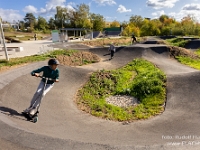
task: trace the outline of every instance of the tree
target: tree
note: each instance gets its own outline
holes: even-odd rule
[[[135,26],[140,28],[143,24],[143,19],[144,21],[143,17],[142,17],[138,15],[133,15],[135,16],[131,16],[129,20],[131,24],[132,22]]]
[[[129,23],[125,21],[121,23],[121,27],[124,29],[127,27]]]
[[[141,35],[144,36],[153,36],[160,35],[160,30],[157,25],[157,21],[155,20],[150,20],[152,21],[145,19],[143,22],[143,24],[141,28]]]
[[[120,27],[120,23],[118,21],[114,20],[110,25],[111,29],[113,27]]]
[[[93,32],[94,31],[102,31],[103,29],[104,27],[105,29],[105,21],[103,16],[99,14],[96,14],[92,13],[91,15],[90,13],[90,18],[92,25]]]
[[[69,19],[68,14],[69,10],[67,8],[59,6],[56,7],[56,12],[55,16],[54,25],[59,28],[61,28],[65,27],[65,23],[67,19],[68,20]]]
[[[71,18],[71,21],[73,21],[75,26],[75,27],[84,28],[91,28],[92,26],[92,25],[89,19],[90,10],[89,6],[83,3],[84,4],[77,5],[73,14],[73,18]]]
[[[39,16],[38,19],[36,27],[35,26],[36,29],[46,31],[48,28],[48,24],[45,18]]]
[[[183,29],[181,23],[180,22],[176,22],[175,21],[174,26],[172,29],[172,34],[175,35],[183,35],[184,33],[183,34]]]
[[[130,36],[134,33],[135,36],[139,37],[140,35],[140,29],[137,27],[136,27],[134,23],[129,23],[124,30],[123,29],[122,35],[126,36]]]
[[[20,30],[24,30],[25,28],[25,22],[23,21],[19,21],[19,28]]]
[[[160,22],[164,23],[165,20],[170,18],[168,17],[170,16],[165,15],[161,15],[159,18]]]
[[[181,20],[181,23],[183,27],[184,35],[194,35],[195,33],[194,34],[195,28],[195,21],[194,17],[193,17],[190,15],[189,15],[185,17]]]
[[[81,5],[78,5],[72,9],[67,8],[65,7],[57,6],[56,8],[56,12],[55,16],[54,25],[59,28],[67,27],[80,28],[92,28],[92,24],[89,17],[90,17],[90,10],[88,5],[84,4],[79,4]],[[51,28],[53,24],[53,21],[51,18]]]
[[[25,22],[25,28],[29,28],[30,31],[34,30],[34,27],[36,23],[36,19],[34,15],[32,14],[34,13],[27,13],[25,16],[24,20]]]
[[[52,30],[56,29],[55,22],[55,20],[51,17],[48,22],[48,26],[50,30]]]

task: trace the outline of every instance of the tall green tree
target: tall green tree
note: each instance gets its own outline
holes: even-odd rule
[[[46,31],[48,28],[48,24],[45,18],[44,18],[40,16],[38,18],[37,25],[35,27],[36,29]]]
[[[99,14],[97,14],[91,13],[90,16],[90,20],[92,24],[92,27],[93,31],[103,31],[103,28],[105,28],[105,20],[103,16]]]
[[[65,22],[67,22],[65,21],[69,19],[68,15],[69,17],[68,12],[69,10],[65,7],[57,6],[56,8],[56,12],[55,16],[54,25],[58,28],[64,28],[66,26]]]
[[[48,26],[50,30],[52,30],[56,29],[55,20],[55,19],[51,17],[48,22]]]
[[[20,30],[24,30],[25,28],[25,22],[23,21],[19,21],[19,28]]]
[[[36,19],[34,15],[32,14],[34,13],[26,13],[24,20],[25,22],[25,28],[29,28],[31,31],[34,30],[34,26],[36,25]]]
[[[71,19],[72,25],[73,23],[75,27],[82,28],[91,28],[92,26],[91,22],[90,21],[89,14],[90,16],[90,10],[89,6],[83,3],[84,4],[77,5],[74,12],[73,11]]]
[[[195,27],[196,29],[195,24],[195,18],[194,20],[193,16],[190,15],[186,16],[181,20],[181,25],[182,23],[184,35],[194,35],[195,33]]]
[[[137,27],[141,28],[141,27],[143,24],[143,19],[144,21],[143,17],[142,17],[138,15],[134,15],[130,17],[129,22],[132,23]]]
[[[114,27],[120,27],[120,23],[116,20],[113,20],[115,21],[111,22],[110,26],[111,28]]]
[[[165,15],[161,15],[159,18],[160,22],[164,23],[165,20],[170,18],[168,17],[170,16]]]
[[[134,23],[129,23],[126,27],[126,29],[125,27],[122,33],[123,36],[130,36],[134,33],[135,36],[139,37],[140,35],[140,29],[137,27],[136,27]]]
[[[157,25],[157,21],[155,20],[149,20],[145,19],[141,28],[141,35],[144,36],[155,36],[160,35],[160,30]]]

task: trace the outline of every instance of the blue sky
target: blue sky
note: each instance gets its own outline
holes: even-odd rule
[[[83,1],[79,0],[23,0],[0,0],[0,16],[5,20],[11,22],[15,21],[22,20],[26,13],[29,12],[33,13],[36,17],[41,15],[47,19],[54,16],[56,6],[61,6],[71,8],[76,5],[83,3],[90,5],[90,12],[91,12],[103,15],[107,21],[111,21],[116,20],[121,22],[124,21],[128,21],[131,15],[140,15],[143,17],[154,18],[158,18],[160,15],[165,14],[173,17],[178,20],[181,20],[185,15],[191,14],[196,17],[197,20],[200,21],[200,0],[136,0],[87,0]]]

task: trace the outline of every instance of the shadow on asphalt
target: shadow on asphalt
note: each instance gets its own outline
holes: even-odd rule
[[[20,117],[24,117],[20,112],[19,114],[16,110],[9,108],[0,106],[0,113],[5,114],[3,115],[12,116],[10,117],[16,118],[22,120],[28,120],[24,118],[20,118]]]

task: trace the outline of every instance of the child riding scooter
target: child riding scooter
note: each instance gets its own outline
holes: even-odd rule
[[[37,77],[41,77],[42,79],[31,101],[30,105],[27,109],[22,112],[28,120],[33,120],[33,122],[37,122],[38,118],[37,114],[39,113],[39,109],[41,102],[43,98],[47,93],[48,92],[53,88],[55,82],[59,82],[59,69],[56,67],[59,65],[59,61],[55,59],[50,59],[48,62],[48,66],[43,66],[43,67],[36,70],[33,70],[31,73],[31,75]],[[43,72],[43,75],[41,76],[38,74],[41,72]]]

